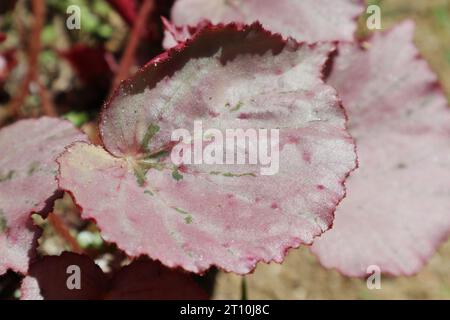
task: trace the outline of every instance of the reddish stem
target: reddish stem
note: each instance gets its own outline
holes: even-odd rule
[[[44,85],[39,81],[39,93],[42,109],[43,114],[50,116],[56,117],[57,113],[54,107],[50,92],[48,92],[48,91]]]
[[[154,7],[154,0],[144,0],[140,8],[138,17],[136,21],[133,26],[126,48],[123,55],[117,72],[115,77],[113,81],[111,93],[117,88],[122,80],[126,79],[129,75],[130,69],[134,62],[135,53],[138,47],[139,41],[144,31],[147,19]]]
[[[79,245],[75,238],[73,237],[63,221],[59,216],[52,212],[48,215],[48,220],[49,222],[53,227],[57,234],[67,242],[70,246],[73,252],[80,254],[82,254],[83,250]]]
[[[41,34],[45,21],[46,9],[44,0],[32,0],[32,8],[34,17],[34,21],[30,37],[28,51],[28,69],[23,81],[20,86],[17,93],[8,106],[9,111],[12,116],[16,116],[20,115],[20,109],[29,93],[30,84],[34,81],[36,82],[39,88],[38,92],[41,99],[43,113],[50,116],[54,116],[57,114],[53,105],[49,94],[43,85],[40,83],[38,75],[38,64],[39,54],[41,50]]]

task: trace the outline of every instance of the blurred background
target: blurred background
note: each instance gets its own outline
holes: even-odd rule
[[[43,114],[64,116],[91,136],[92,141],[98,141],[96,122],[99,109],[117,83],[132,74],[136,69],[162,51],[163,28],[160,16],[170,17],[171,0],[154,0],[145,23],[137,32],[133,26],[139,15],[139,1],[130,0],[130,6],[120,7],[120,1],[110,0],[39,0],[34,3],[30,0],[0,0],[0,127],[22,117],[31,117]],[[381,290],[368,290],[365,280],[343,277],[333,270],[324,270],[306,247],[290,251],[284,264],[259,265],[253,274],[247,276],[248,299],[450,299],[450,241],[441,247],[428,265],[418,274],[412,277],[391,278],[383,276]],[[450,99],[450,0],[377,0],[368,3],[380,5],[382,12],[382,28],[386,29],[403,19],[412,18],[417,24],[415,41],[423,55],[440,78],[446,93]],[[56,201],[55,211],[47,218],[33,216],[34,221],[44,229],[38,248],[41,255],[55,255],[65,250],[86,252],[106,271],[114,269],[117,265],[126,263],[127,257],[113,246],[103,242],[95,225],[79,218],[79,213],[69,197]],[[211,280],[213,299],[241,299],[241,277],[220,272],[213,272],[206,277]],[[0,279],[0,298],[17,298],[20,276],[10,272]],[[71,5],[76,5],[82,10],[81,29],[68,31],[66,27],[67,9]],[[367,36],[364,17],[360,17],[359,37]],[[135,54],[136,60],[125,61],[131,49]]]

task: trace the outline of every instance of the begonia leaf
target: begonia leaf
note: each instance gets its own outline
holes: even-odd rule
[[[410,275],[419,271],[450,233],[450,110],[444,95],[438,85],[436,76],[420,56],[413,43],[414,25],[409,20],[384,33],[377,33],[361,46],[357,44],[340,44],[339,53],[334,62],[328,82],[338,90],[349,115],[349,129],[357,144],[360,168],[350,176],[347,186],[347,196],[338,208],[333,228],[314,243],[313,250],[324,266],[337,269],[344,274],[351,276],[364,276],[373,271],[376,265],[383,273],[394,275]]]
[[[0,274],[5,273],[8,268],[23,273],[27,271],[32,247],[36,237],[36,230],[33,226],[30,219],[31,213],[46,210],[53,197],[58,189],[56,178],[57,168],[56,158],[64,149],[68,145],[76,141],[86,141],[85,135],[79,132],[70,122],[54,118],[44,117],[39,119],[21,120],[0,130]]]
[[[333,220],[333,212],[345,193],[343,184],[349,172],[354,169],[356,160],[353,141],[346,131],[346,118],[335,91],[322,81],[322,70],[333,47],[329,44],[309,45],[284,40],[278,35],[272,35],[257,24],[248,26],[232,25],[206,27],[190,41],[154,59],[132,78],[122,84],[103,112],[100,127],[105,149],[85,143],[74,143],[60,159],[60,186],[71,193],[82,210],[83,218],[95,219],[105,239],[116,243],[131,256],[145,254],[169,267],[180,267],[200,274],[214,264],[228,271],[244,274],[253,270],[257,262],[282,261],[287,249],[312,242],[313,238],[329,228]],[[202,121],[203,130],[214,129],[225,136],[227,130],[273,130],[279,133],[279,141],[273,136],[265,141],[275,151],[279,147],[279,161],[270,176],[261,160],[254,164],[207,164],[203,162],[174,164],[172,160],[173,151],[193,143],[172,141],[173,131],[182,128],[192,133],[195,121]],[[220,145],[218,140],[200,146],[200,154],[211,144]],[[230,155],[235,157],[238,152],[234,147]]]
[[[351,41],[357,26],[356,19],[362,13],[364,6],[362,1],[354,0],[246,0],[177,0],[172,8],[171,21],[177,26],[195,26],[203,20],[208,20],[215,24],[235,22],[248,24],[258,21],[267,29],[273,32],[280,33],[284,38],[291,37],[299,41],[313,42],[322,41],[336,41],[340,40]]]

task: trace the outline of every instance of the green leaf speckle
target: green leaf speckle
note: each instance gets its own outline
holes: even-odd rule
[[[226,108],[230,110],[230,112],[233,112],[238,111],[243,105],[243,103],[244,102],[240,101],[232,108],[231,109],[231,105],[228,101],[225,105]]]
[[[90,118],[88,113],[87,112],[71,111],[63,116],[63,118],[68,120],[69,121],[74,125],[77,127],[81,127],[84,124],[88,122]]]
[[[0,173],[0,182],[2,182],[7,181],[12,179],[15,174],[15,171],[14,170],[10,170],[7,174],[4,174]]]
[[[186,224],[191,224],[193,220],[192,215],[188,212],[180,208],[176,207],[171,207],[175,210],[183,215],[185,215],[184,220]]]
[[[243,105],[243,102],[239,101],[239,102],[235,107],[230,110],[232,112],[238,111]]]
[[[7,222],[5,217],[4,212],[1,208],[0,211],[0,233],[2,233],[6,231],[7,227]]]
[[[146,172],[147,171],[138,166],[135,166],[134,169],[134,174],[136,178],[138,185],[142,187],[145,184],[146,180],[146,176],[145,178]]]
[[[213,175],[221,175],[225,177],[237,177],[250,176],[255,177],[257,176],[253,173],[246,173],[236,174],[229,172],[221,173],[223,172],[215,171],[211,171],[210,174]]]
[[[141,143],[141,147],[145,152],[149,152],[148,145],[150,141],[157,132],[159,132],[160,128],[160,127],[151,123],[148,127],[146,132],[143,138]]]
[[[34,173],[39,169],[39,162],[35,161],[33,162],[29,165],[28,172],[27,171],[28,176],[30,176]]]
[[[177,207],[173,207],[173,209],[182,214],[190,214],[188,212],[182,209]]]
[[[172,177],[177,181],[181,181],[179,180],[183,179],[183,177],[179,172],[177,168],[175,168],[172,172]]]

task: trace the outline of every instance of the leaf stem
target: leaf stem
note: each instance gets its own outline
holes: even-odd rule
[[[48,215],[48,221],[52,226],[57,234],[67,242],[71,248],[72,251],[76,253],[81,254],[83,253],[83,250],[79,245],[77,241],[71,234],[69,230],[63,221],[59,216],[52,212]]]
[[[113,92],[119,85],[122,80],[126,79],[129,75],[130,69],[134,61],[134,57],[142,34],[146,23],[146,19],[153,10],[154,6],[154,0],[144,0],[140,8],[138,17],[133,26],[125,51],[123,55],[117,72],[112,85],[110,96]]]
[[[245,276],[242,276],[241,285],[241,300],[245,301],[248,300],[248,290],[246,278]]]
[[[41,48],[41,32],[45,23],[46,11],[45,2],[41,0],[32,0],[32,7],[34,18],[34,22],[29,40],[28,53],[28,65],[27,72],[16,94],[7,107],[8,113],[12,116],[19,116],[21,112],[20,109],[29,93],[29,87],[34,80],[38,86],[38,94],[39,94],[42,106],[42,112],[49,116],[55,116],[57,115],[49,94],[45,87],[40,83],[38,72],[38,61]]]

